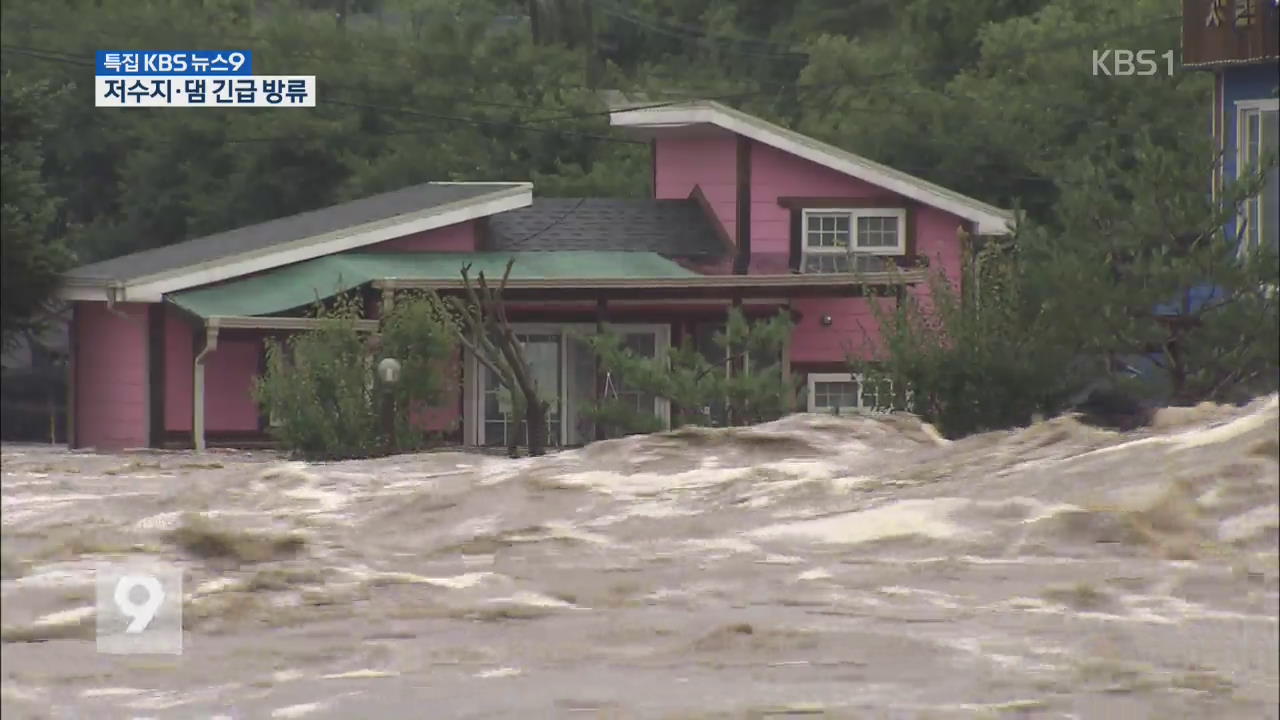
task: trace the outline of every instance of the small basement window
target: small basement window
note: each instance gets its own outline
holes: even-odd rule
[[[808,412],[838,414],[860,412],[889,412],[894,410],[894,395],[892,381],[888,379],[866,380],[862,374],[838,373],[810,373],[808,377]]]

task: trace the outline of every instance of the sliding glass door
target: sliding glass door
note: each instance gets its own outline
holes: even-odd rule
[[[516,335],[524,346],[524,352],[534,379],[541,394],[550,404],[546,442],[548,446],[561,445],[560,419],[561,395],[561,360],[562,338],[560,334],[522,334]],[[527,444],[527,420],[522,420],[518,425],[514,424],[511,393],[501,385],[492,370],[484,368],[485,381],[483,387],[483,444],[493,446],[507,446],[509,433],[515,433],[521,447]]]
[[[667,419],[667,401],[629,387],[619,379],[599,372],[595,358],[583,338],[595,333],[594,324],[565,324],[561,325],[516,325],[517,337],[524,343],[526,356],[542,393],[550,405],[548,424],[548,446],[583,445],[595,439],[595,429],[584,412],[596,401],[597,381],[606,379],[605,388],[611,396],[624,400],[638,410],[653,413],[665,423]],[[478,443],[487,446],[505,446],[509,433],[516,433],[520,446],[527,443],[527,423],[513,424],[509,393],[499,384],[491,371],[475,362],[478,379]],[[669,347],[669,325],[629,325],[610,326],[612,330],[622,336],[626,347],[644,357],[656,357]]]

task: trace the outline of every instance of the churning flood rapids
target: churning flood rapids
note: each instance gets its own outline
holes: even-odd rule
[[[33,446],[3,448],[3,718],[24,718],[1113,718],[1275,718],[1278,698],[1277,397],[1271,395],[1243,408],[1209,406],[1161,412],[1154,427],[1123,434],[1083,426],[1068,417],[948,443],[910,416],[842,418],[802,414],[753,428],[687,431],[610,441],[541,458],[521,460],[448,452],[326,464],[287,463],[277,454],[247,452],[87,454]],[[185,567],[185,636],[182,656],[97,654],[94,641],[94,562],[132,556],[158,557]]]

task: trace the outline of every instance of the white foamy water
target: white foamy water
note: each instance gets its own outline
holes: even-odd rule
[[[768,717],[820,712],[832,717],[1093,717],[1276,718],[1280,600],[1275,396],[1242,408],[1203,407],[1164,414],[1151,429],[1125,434],[1090,429],[1063,417],[1020,430],[948,441],[910,417],[793,416],[750,429],[701,429],[611,441],[535,459],[444,453],[333,463],[288,462],[270,453],[90,455],[32,446],[4,448],[3,712],[5,716],[342,718],[499,717]],[[186,574],[186,633],[182,658],[110,656],[94,653],[93,569],[97,561],[130,556],[180,563]]]

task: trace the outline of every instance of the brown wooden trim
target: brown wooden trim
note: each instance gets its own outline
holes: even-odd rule
[[[597,299],[594,315],[597,334],[603,334],[609,319],[609,312],[606,298]],[[600,364],[597,360],[594,364],[595,369],[594,378],[594,398],[597,404],[604,400],[606,388],[606,377]],[[605,440],[605,429],[602,423],[595,422],[593,436],[596,441]]]
[[[650,139],[650,146],[651,168],[651,190],[650,197],[657,198],[658,159],[658,145],[656,139]]]
[[[1223,189],[1223,175],[1225,159],[1226,136],[1225,89],[1225,77],[1223,73],[1217,71],[1214,75],[1214,91],[1212,127],[1216,160],[1213,167],[1211,193],[1215,199],[1222,195]]]
[[[542,300],[551,301],[594,300],[602,297],[613,300],[650,300],[685,299],[724,299],[727,293],[725,288],[696,287],[680,289],[678,296],[671,288],[635,287],[605,290],[588,288],[530,289],[507,289],[503,294],[509,302],[520,300]],[[867,294],[862,285],[850,283],[825,285],[803,285],[784,288],[746,287],[739,290],[744,299],[757,298],[863,297]],[[877,293],[874,286],[872,295],[890,295],[896,284],[883,286],[885,291]]]
[[[672,308],[670,312],[656,312],[650,309],[646,309],[629,312],[625,309],[611,306],[608,313],[608,322],[615,323],[656,324],[664,324],[672,322],[674,317],[680,320],[723,322],[728,307],[690,309]],[[514,323],[575,323],[591,324],[597,322],[597,314],[590,310],[548,310],[546,311],[508,311],[509,320]],[[774,316],[780,308],[773,306],[748,306],[744,305],[742,309],[748,319],[766,319]]]
[[[738,253],[734,259],[734,273],[739,274],[747,274],[750,265],[751,253],[751,207],[752,201],[751,184],[752,150],[753,140],[739,134],[737,146],[736,229]]]
[[[1253,22],[1246,26],[1236,25],[1236,2],[1221,2],[1219,14],[1211,15],[1212,0],[1183,0],[1182,49],[1182,65],[1187,68],[1204,67],[1220,64],[1235,64],[1280,59],[1277,49],[1280,44],[1280,10],[1271,0],[1255,0]],[[1162,56],[1156,59],[1161,71],[1167,71],[1163,65],[1167,62]]]
[[[745,374],[746,362],[745,357],[732,358],[728,372],[731,377],[736,377]],[[732,301],[731,309],[741,311],[743,310],[742,296],[736,294]]]
[[[790,212],[789,266],[792,271],[797,273],[801,271],[801,263],[803,256],[803,211],[799,208],[792,208]]]
[[[902,230],[904,234],[904,255],[908,257],[913,257],[917,255],[918,251],[918,226],[917,219],[918,203],[911,202],[906,204],[904,211],[904,226]]]
[[[794,210],[834,208],[877,208],[896,209],[904,206],[904,201],[902,197],[894,195],[868,197],[819,197],[797,196],[783,196],[776,199],[779,206]]]
[[[978,274],[977,259],[977,247],[978,239],[976,223],[966,220],[958,231],[960,238],[962,259],[960,277],[959,276],[961,304],[965,306],[974,300]]]
[[[215,447],[231,448],[244,447],[270,447],[276,445],[276,441],[267,433],[259,431],[222,431],[210,432],[206,431],[206,447]],[[162,438],[162,447],[168,449],[189,449],[194,447],[191,433],[187,431],[167,431]]]
[[[206,336],[202,322],[193,324],[192,328],[192,352],[193,364],[192,371],[194,376],[194,358],[198,357],[205,347]],[[187,447],[194,447],[195,443],[195,428],[197,424],[195,421],[195,415],[196,405],[193,395],[191,406],[191,425],[192,429],[188,431],[179,431],[188,438],[188,443]],[[208,436],[207,427],[206,429],[206,443]]]
[[[78,379],[78,358],[80,350],[78,339],[78,334],[81,322],[79,302],[72,302],[68,331],[68,369],[67,408],[67,443],[69,449],[79,448],[77,429]]]
[[[793,381],[793,374],[791,360],[791,353],[794,330],[788,332],[784,338],[781,350],[781,373],[784,383],[790,385]],[[796,408],[796,402],[795,391],[788,393],[784,407],[789,412],[794,412]],[[782,310],[793,316],[794,323],[794,311],[789,302]]]
[[[707,219],[720,242],[731,258],[737,255],[737,248],[733,238],[728,234],[727,230],[714,210],[699,185],[695,185],[689,196],[693,200],[698,204]]]
[[[165,306],[160,303],[152,303],[147,307],[148,319],[148,360],[147,364],[148,384],[148,412],[149,446],[155,448],[162,447],[166,427],[165,418],[166,352],[165,331],[166,327]]]
[[[478,251],[489,251],[492,246],[492,234],[488,216],[473,220],[474,244]]]
[[[268,365],[266,348],[267,338],[262,336],[258,349],[258,377],[260,378],[266,375]],[[270,432],[270,413],[259,405],[259,431],[266,433]]]
[[[852,370],[850,366],[847,362],[839,361],[831,361],[827,362],[814,362],[792,363],[791,367],[791,371],[794,376],[799,376],[807,385],[807,375],[818,373],[848,373],[852,374]]]

